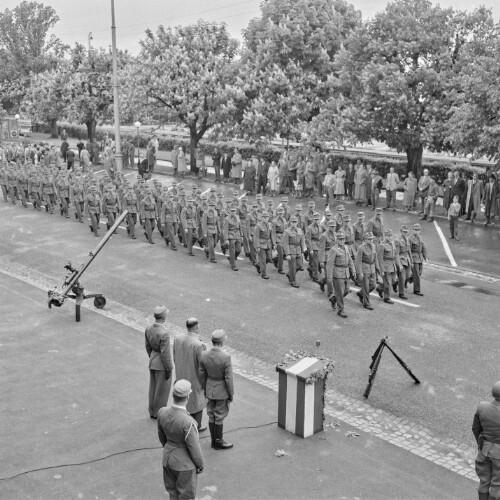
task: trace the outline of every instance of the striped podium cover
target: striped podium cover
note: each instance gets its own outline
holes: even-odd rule
[[[278,409],[278,426],[304,438],[323,430],[324,393],[325,381],[321,379],[309,384],[305,383],[313,371],[324,368],[323,362],[313,357],[307,357],[300,360],[295,364],[285,368],[277,367],[279,374]]]

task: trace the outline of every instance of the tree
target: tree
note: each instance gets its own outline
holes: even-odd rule
[[[29,73],[38,73],[55,67],[67,48],[55,35],[48,36],[50,30],[56,24],[59,19],[54,9],[37,2],[29,2],[24,0],[12,10],[6,8],[0,15],[0,75],[2,103],[7,109],[17,110],[24,95],[23,89],[26,89],[29,84]]]
[[[140,105],[164,108],[173,112],[188,127],[190,134],[191,166],[195,165],[195,149],[206,132],[223,121],[234,109],[233,99],[234,90],[230,86],[233,72],[232,65],[237,52],[238,42],[231,38],[224,23],[206,22],[200,20],[197,24],[170,28],[159,27],[155,35],[150,29],[146,33],[146,39],[141,42],[141,53],[135,66],[130,72],[135,77],[126,79],[128,83],[124,89],[124,101],[135,102],[137,108],[136,117],[140,112]]]
[[[453,146],[447,138],[447,124],[450,112],[454,104],[452,96],[461,68],[459,61],[465,47],[492,15],[483,8],[469,14],[434,6],[427,0],[398,0],[387,5],[385,10],[377,15],[361,29],[347,45],[348,49],[340,52],[337,62],[339,68],[338,89],[345,92],[352,104],[343,111],[349,122],[348,128],[363,142],[375,139],[407,155],[407,168],[419,176],[422,168],[422,156],[424,148],[434,151],[451,151]]]
[[[262,5],[261,18],[253,19],[244,33],[245,46],[237,82],[238,86],[244,90],[247,100],[246,107],[240,119],[239,128],[241,135],[254,138],[262,135],[272,139],[276,134],[287,140],[300,137],[301,125],[308,122],[319,113],[329,94],[328,79],[333,70],[333,60],[345,40],[361,22],[361,14],[343,0],[270,0]]]

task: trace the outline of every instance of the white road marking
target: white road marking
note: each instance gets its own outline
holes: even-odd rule
[[[451,252],[450,248],[442,231],[436,221],[434,221],[434,225],[437,231],[440,238],[446,254],[449,260],[452,267],[458,267],[456,262]]]
[[[107,171],[104,169],[102,170],[101,170],[94,172],[94,174],[98,174]]]

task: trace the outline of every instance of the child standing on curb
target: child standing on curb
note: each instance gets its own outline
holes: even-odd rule
[[[459,240],[458,235],[458,223],[461,207],[459,200],[459,196],[455,195],[451,204],[448,210],[448,216],[450,232],[450,239],[454,239]]]

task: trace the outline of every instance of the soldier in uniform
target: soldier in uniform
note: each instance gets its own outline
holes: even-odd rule
[[[475,462],[476,472],[480,481],[478,489],[478,496],[479,500],[500,500],[500,381],[497,381],[492,388],[492,393],[493,401],[489,402],[485,401],[480,402],[475,413],[472,426],[472,431],[478,445],[478,451]]]
[[[149,399],[148,410],[151,418],[156,419],[158,414],[159,409],[167,405],[168,398],[171,386],[171,375],[174,367],[170,350],[170,338],[168,332],[164,326],[167,310],[165,306],[157,306],[154,311],[154,316],[155,322],[146,328],[145,333],[145,346],[149,361],[150,382],[149,387]]]
[[[202,426],[202,414],[206,404],[203,388],[201,384],[199,369],[199,365],[202,353],[206,350],[206,345],[197,337],[198,327],[198,320],[195,318],[189,318],[186,322],[187,333],[178,335],[174,340],[173,347],[173,359],[175,367],[177,380],[182,379],[188,380],[191,383],[192,391],[187,404],[187,410],[191,416],[197,423],[197,428],[200,433],[208,428]]]
[[[320,224],[320,234],[322,234],[326,231],[328,230],[329,224],[332,214],[329,208],[326,208],[324,212],[324,217],[321,223]]]
[[[224,219],[223,234],[224,245],[229,249],[229,259],[232,271],[238,271],[238,267],[236,265],[236,261],[241,251],[241,242],[242,238],[241,233],[241,223],[236,213],[238,208],[235,205],[231,206],[229,215]]]
[[[249,214],[250,209],[248,205],[246,196],[243,196],[239,202],[237,213],[241,223],[243,243],[243,249],[246,257],[251,259],[250,242],[250,238],[249,227],[247,223],[247,218]]]
[[[408,236],[410,230],[406,224],[401,226],[400,234],[394,242],[395,248],[399,256],[399,260],[401,265],[398,277],[398,288],[395,292],[399,291],[399,298],[405,300],[409,298],[405,295],[405,291],[409,279],[411,275],[412,266],[411,251],[411,247]]]
[[[275,267],[278,269],[278,274],[286,274],[283,270],[284,251],[283,246],[283,235],[286,228],[287,224],[286,220],[284,216],[284,209],[282,205],[277,208],[277,214],[272,224],[272,238],[275,243],[276,251],[276,257],[273,259]]]
[[[250,255],[249,258],[253,265],[259,270],[259,267],[257,261],[257,256],[255,252],[255,247],[253,242],[253,238],[256,226],[260,219],[262,210],[257,200],[253,202],[251,211],[248,214],[246,221],[247,229],[246,231],[248,235],[249,239],[249,251]]]
[[[288,204],[288,197],[285,196],[281,198],[281,201],[280,206],[282,206],[284,210],[284,216],[287,222],[288,223],[291,216],[291,212],[290,208]]]
[[[8,190],[9,194],[12,204],[16,204],[16,202],[19,198],[18,185],[18,181],[15,169],[11,166],[7,172],[7,178]]]
[[[29,176],[26,166],[19,171],[18,176],[18,187],[23,207],[27,207],[27,204],[29,200]]]
[[[116,220],[118,213],[122,211],[121,206],[121,201],[117,194],[113,184],[108,184],[105,188],[102,200],[102,213],[104,213],[108,220],[107,225],[108,230],[113,226]],[[117,232],[115,229],[115,235]]]
[[[349,251],[344,244],[345,238],[343,231],[339,231],[336,236],[337,242],[330,250],[327,255],[326,270],[328,292],[328,296],[333,308],[337,307],[337,314],[343,318],[348,318],[344,311],[344,298],[350,292],[349,283],[350,274],[356,281],[356,272],[352,258]]]
[[[55,202],[57,190],[55,184],[53,175],[46,170],[43,176],[42,183],[42,194],[45,204],[45,211],[53,215],[53,209]]]
[[[212,348],[202,353],[199,365],[202,386],[204,390],[207,400],[207,411],[209,419],[209,425],[212,442],[212,447],[216,449],[226,449],[234,447],[232,443],[226,443],[223,438],[223,422],[229,411],[229,405],[233,400],[234,392],[234,388],[231,356],[223,351],[222,349],[226,336],[224,330],[216,330],[211,334]]]
[[[84,203],[84,183],[82,178],[79,172],[76,172],[71,180],[70,185],[70,201],[72,202],[75,209],[75,218],[81,223],[83,223]]]
[[[35,170],[31,173],[28,185],[28,190],[33,201],[33,208],[38,211],[41,211],[41,175]]]
[[[123,205],[124,209],[128,211],[127,218],[127,232],[129,237],[136,240],[135,231],[135,226],[137,222],[137,215],[139,212],[139,204],[136,192],[128,182],[124,184]]]
[[[364,308],[369,310],[373,310],[369,297],[371,292],[376,288],[376,277],[380,272],[379,261],[377,257],[376,247],[373,243],[374,238],[372,233],[366,232],[364,236],[364,242],[358,246],[355,261],[355,266],[359,284],[361,289],[357,294],[358,297]]]
[[[382,241],[384,233],[384,228],[382,216],[383,210],[382,208],[375,208],[375,214],[374,218],[370,219],[367,225],[367,231],[372,233],[374,236],[374,243],[377,245]]]
[[[170,244],[170,246],[173,251],[177,251],[177,248],[175,240],[175,235],[177,231],[176,225],[178,216],[177,205],[172,195],[167,191],[162,204],[160,222],[162,224],[164,237],[166,244]]]
[[[57,194],[60,201],[60,212],[61,216],[63,215],[67,218],[69,218],[70,192],[70,183],[68,177],[68,171],[66,171],[61,173],[58,177],[56,182]]]
[[[354,235],[354,242],[356,251],[360,244],[364,244],[364,237],[367,231],[367,226],[365,222],[365,216],[364,212],[357,212],[357,222],[353,225]]]
[[[95,237],[99,237],[98,231],[99,227],[101,198],[99,194],[97,185],[92,184],[90,188],[90,192],[86,195],[84,203],[84,213],[90,217],[90,226],[91,232],[93,232]]]
[[[413,225],[413,235],[409,237],[411,248],[413,282],[413,293],[417,295],[422,296],[420,279],[423,268],[423,263],[427,258],[427,253],[425,245],[420,236],[421,228],[419,223]]]
[[[253,242],[256,253],[258,257],[259,269],[258,269],[263,279],[269,279],[266,270],[266,263],[271,260],[271,251],[274,246],[274,242],[272,238],[272,226],[269,220],[270,214],[264,210],[261,215],[261,219],[256,225],[253,238]]]
[[[185,245],[188,249],[188,256],[194,256],[193,249],[193,239],[197,228],[196,215],[196,208],[194,205],[194,200],[192,197],[187,199],[187,204],[182,210],[180,216],[181,221],[184,231],[184,235]]]
[[[156,202],[153,194],[150,188],[146,187],[144,196],[139,202],[141,220],[143,221],[144,229],[145,230],[144,234],[146,238],[150,244],[155,244],[152,238],[152,233],[155,229],[156,209]]]
[[[214,199],[210,199],[208,203],[208,209],[203,213],[202,224],[203,235],[208,251],[208,255],[211,263],[217,263],[215,256],[215,250],[219,237],[220,229],[217,211],[215,207],[216,203]]]
[[[305,240],[309,256],[309,265],[307,269],[312,280],[317,283],[319,282],[319,261],[318,257],[319,247],[319,241],[321,236],[320,221],[320,214],[315,211],[311,224],[309,224],[306,231]]]
[[[314,222],[315,206],[315,202],[313,201],[309,201],[308,204],[308,209],[305,214],[304,217],[305,221],[305,225],[306,231],[309,226]]]
[[[2,192],[3,197],[5,202],[8,202],[8,197],[9,193],[8,188],[8,178],[7,169],[6,165],[0,165],[0,185]]]
[[[328,230],[323,233],[320,237],[318,248],[318,253],[319,269],[323,271],[323,276],[319,281],[319,285],[323,293],[325,286],[327,283],[326,268],[327,256],[331,248],[335,245],[336,241],[336,230],[337,224],[336,220],[332,218],[329,222]]]
[[[336,211],[337,209],[337,212],[333,218],[336,222],[337,226],[337,231],[338,231],[342,228],[344,223],[343,216],[345,209],[344,204],[343,206],[342,204],[337,206]]]
[[[356,253],[355,252],[355,236],[353,227],[350,225],[351,219],[350,214],[345,212],[343,215],[343,225],[342,230],[345,236],[345,245],[347,249],[348,249],[353,260],[354,261]]]
[[[196,428],[196,423],[186,409],[191,393],[191,385],[189,381],[181,379],[174,384],[173,393],[173,406],[161,408],[158,413],[158,434],[160,442],[164,448],[162,459],[164,484],[171,500],[184,499],[194,500],[196,496],[197,484],[197,474],[201,473],[205,466],[204,459],[200,445],[198,432]]]
[[[384,240],[377,246],[377,257],[379,261],[380,272],[382,273],[383,283],[377,286],[377,291],[379,295],[383,299],[385,303],[392,304],[394,303],[391,298],[391,289],[394,283],[397,283],[397,277],[399,273],[401,265],[399,260],[399,256],[396,250],[392,238],[393,234],[391,229],[386,229],[384,232]]]
[[[304,234],[300,228],[298,228],[298,219],[294,214],[290,218],[290,226],[284,231],[283,240],[283,247],[286,258],[288,262],[288,270],[287,277],[289,280],[291,286],[295,288],[299,288],[299,286],[296,282],[296,272],[302,268],[303,263],[302,256],[305,249],[305,241]]]

